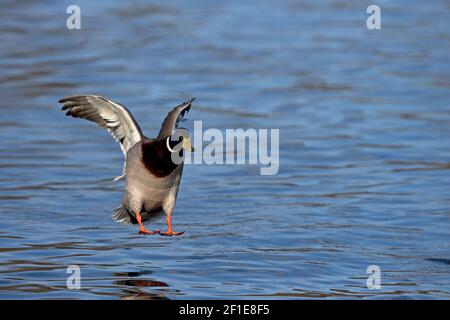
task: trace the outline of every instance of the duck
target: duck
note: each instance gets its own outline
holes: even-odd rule
[[[137,225],[139,226],[139,234],[150,235],[159,234],[163,236],[179,236],[185,233],[173,231],[172,218],[183,171],[185,151],[193,151],[188,130],[178,126],[190,109],[195,98],[186,101],[172,109],[163,120],[159,133],[155,138],[149,138],[144,135],[136,120],[125,106],[99,95],[73,95],[58,100],[62,106],[61,110],[68,116],[85,119],[95,123],[109,132],[119,144],[125,158],[121,175],[116,177],[113,181],[125,180],[125,188],[120,206],[113,210],[112,218],[119,223]],[[167,231],[155,230],[148,230],[143,223],[161,214],[165,215],[167,226]]]

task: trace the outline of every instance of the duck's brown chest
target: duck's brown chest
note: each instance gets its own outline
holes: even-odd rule
[[[145,167],[149,172],[155,176],[160,178],[165,177],[171,174],[179,165],[173,162],[171,156],[171,152],[167,149],[165,140],[156,140],[142,143],[141,150],[141,160]]]

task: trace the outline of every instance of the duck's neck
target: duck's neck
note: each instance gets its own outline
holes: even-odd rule
[[[142,161],[145,167],[154,175],[158,177],[164,177],[168,175],[174,171],[179,165],[175,164],[172,160],[171,153],[167,148],[165,139],[157,140],[145,142],[142,145]]]

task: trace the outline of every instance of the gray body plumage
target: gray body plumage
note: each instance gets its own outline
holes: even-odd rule
[[[129,151],[127,155],[126,166],[126,186],[123,198],[123,205],[127,210],[132,220],[122,222],[133,222],[134,212],[140,212],[144,221],[161,212],[171,215],[175,206],[176,199],[183,169],[183,164],[178,166],[168,175],[164,177],[157,177],[150,172],[141,161],[142,157],[142,143],[154,140],[145,138],[134,145]]]
[[[162,174],[158,174],[158,163],[154,169],[144,159],[154,156],[144,148],[147,144],[157,143],[163,141],[171,136],[183,116],[191,107],[192,99],[176,107],[166,116],[156,139],[150,139],[144,136],[136,121],[126,107],[100,96],[88,95],[79,95],[65,98],[60,100],[63,105],[62,110],[66,110],[66,115],[82,118],[95,122],[100,126],[108,130],[120,145],[125,157],[125,161],[122,175],[116,178],[116,180],[126,177],[124,193],[121,206],[114,210],[113,217],[116,221],[123,223],[136,223],[136,213],[140,213],[143,222],[161,213],[171,216],[173,212],[183,170],[183,163],[172,166]],[[165,163],[160,160],[159,164],[165,167]],[[163,151],[168,152],[165,148]]]

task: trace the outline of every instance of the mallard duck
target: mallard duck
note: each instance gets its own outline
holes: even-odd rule
[[[148,235],[159,234],[166,236],[181,235],[185,232],[175,232],[172,227],[172,216],[182,175],[184,162],[173,161],[174,152],[183,157],[183,150],[192,148],[188,135],[175,134],[179,122],[190,109],[194,98],[181,104],[168,113],[156,138],[147,138],[142,132],[139,126],[127,108],[102,96],[92,95],[74,95],[59,100],[67,116],[85,119],[96,123],[101,127],[107,129],[119,144],[125,157],[122,174],[113,180],[116,181],[125,178],[125,189],[121,205],[113,211],[113,219],[121,223],[134,224],[139,224],[139,233]],[[144,226],[143,222],[160,213],[165,213],[168,229],[164,233],[159,230],[147,230]]]

